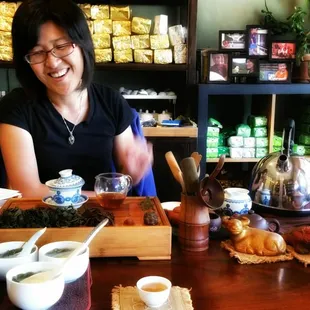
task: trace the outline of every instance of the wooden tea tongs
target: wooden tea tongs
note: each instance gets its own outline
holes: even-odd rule
[[[165,156],[166,160],[175,179],[181,186],[182,188],[182,192],[186,194],[186,190],[183,177],[183,174],[175,158],[174,154],[170,151],[165,154]]]

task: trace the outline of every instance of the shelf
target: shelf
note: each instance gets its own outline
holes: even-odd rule
[[[101,69],[106,70],[122,70],[127,71],[125,70],[132,71],[130,70],[153,71],[186,71],[188,67],[186,64],[151,64],[129,63],[124,64],[110,63],[95,63],[95,68],[99,70]]]
[[[254,162],[254,163],[259,161],[261,158],[229,158],[225,158],[225,163],[241,163]],[[219,159],[220,158],[207,158],[206,162],[209,163],[217,163]]]
[[[172,127],[174,128],[167,127],[163,127],[160,126],[156,127],[143,127],[143,132],[145,137],[184,137],[197,138],[198,128],[196,127]]]
[[[176,100],[177,98],[177,96],[171,96],[165,95],[167,96],[149,95],[124,95],[122,96],[126,99],[147,99],[164,100]]]
[[[310,94],[310,84],[294,83],[289,84],[224,84],[199,84],[199,91],[201,94],[216,95],[263,95],[280,94],[278,95],[285,94]]]
[[[73,2],[82,3],[99,4],[120,5],[134,5],[132,4],[141,5],[147,5],[145,6],[152,5],[157,5],[174,6],[187,4],[185,0],[148,0],[146,4],[146,0],[76,0]],[[9,0],[10,3],[13,0]]]

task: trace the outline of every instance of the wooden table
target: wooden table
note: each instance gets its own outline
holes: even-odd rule
[[[174,285],[191,288],[191,296],[195,310],[204,310],[213,309],[230,310],[234,309],[238,310],[251,309],[263,310],[280,309],[310,309],[309,293],[310,289],[310,267],[306,268],[296,260],[270,264],[248,265],[241,265],[234,259],[230,258],[228,252],[220,247],[220,241],[211,241],[208,251],[197,253],[185,253],[180,250],[174,239],[172,261],[139,261],[135,258],[91,259],[93,281],[92,294],[92,309],[111,309],[111,291],[114,285],[133,286],[139,278],[148,275],[159,275],[169,278]]]

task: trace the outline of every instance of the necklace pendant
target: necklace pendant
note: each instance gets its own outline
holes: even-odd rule
[[[74,144],[75,140],[74,136],[71,134],[70,135],[68,139],[69,144],[72,145]]]

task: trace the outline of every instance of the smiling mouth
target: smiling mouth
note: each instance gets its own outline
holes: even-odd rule
[[[69,70],[70,69],[64,69],[57,72],[48,74],[50,75],[48,76],[51,76],[53,78],[60,78],[66,75]]]

